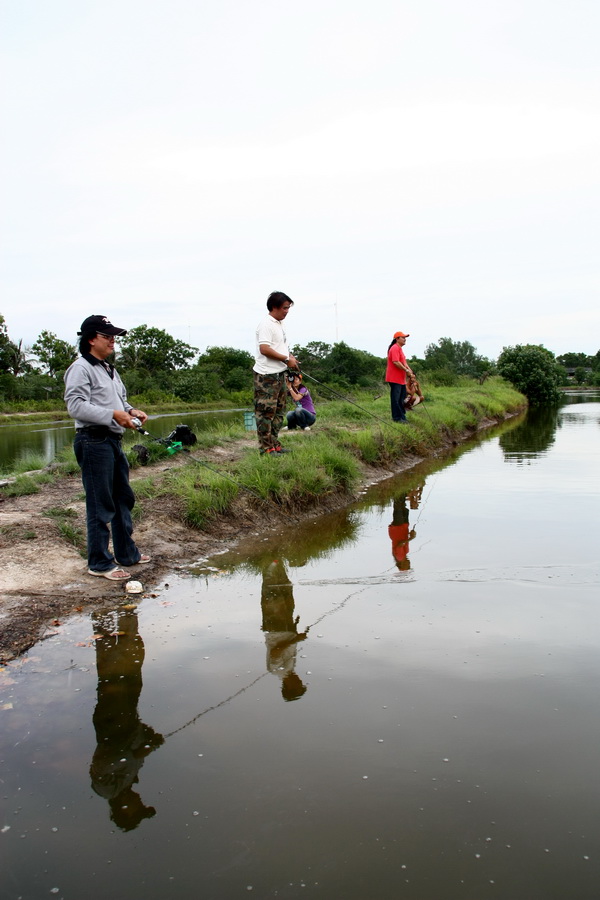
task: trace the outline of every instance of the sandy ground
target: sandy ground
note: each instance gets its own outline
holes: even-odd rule
[[[4,662],[24,651],[53,630],[53,626],[67,615],[111,602],[120,603],[126,595],[124,585],[88,575],[86,562],[79,551],[65,540],[58,528],[59,520],[45,514],[48,510],[64,507],[74,510],[77,516],[64,520],[85,534],[85,507],[80,476],[73,475],[42,486],[39,493],[18,498],[0,498],[0,662]],[[149,591],[167,574],[232,545],[246,534],[289,525],[288,520],[244,494],[230,516],[220,517],[206,533],[188,527],[164,498],[141,501],[143,514],[135,526],[135,539],[141,551],[152,556],[152,563],[130,568],[132,578],[141,581],[145,591]],[[131,481],[134,488],[136,479],[187,463],[187,456],[182,454],[164,463],[131,471]],[[225,449],[212,448],[210,460],[218,453],[224,458],[236,458],[247,443],[247,439],[238,446]],[[364,470],[365,482],[388,477],[393,472]],[[317,510],[313,507],[304,514],[313,518]],[[338,506],[347,503],[350,498],[338,498]],[[406,460],[401,468],[414,464],[415,460]]]

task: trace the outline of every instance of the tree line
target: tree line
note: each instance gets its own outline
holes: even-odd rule
[[[147,405],[178,402],[203,403],[222,400],[246,405],[251,395],[253,382],[252,368],[254,359],[250,352],[230,347],[214,346],[201,353],[197,348],[171,336],[164,330],[144,324],[131,329],[117,344],[116,362],[129,394]],[[570,383],[600,385],[600,351],[594,356],[571,352],[557,358],[541,345],[521,345],[504,349],[496,362],[480,355],[471,343],[443,337],[427,346],[423,358],[410,357],[409,362],[418,377],[428,384],[452,386],[461,376],[484,380],[488,375],[499,374],[508,379],[534,402],[546,403],[557,399],[559,385]],[[56,408],[62,405],[63,373],[78,355],[77,347],[44,329],[30,347],[10,338],[4,317],[0,314],[0,402],[6,407]],[[323,385],[339,390],[365,389],[380,391],[384,380],[386,359],[340,342],[331,344],[313,340],[304,346],[295,345],[291,351],[301,362],[303,370]]]

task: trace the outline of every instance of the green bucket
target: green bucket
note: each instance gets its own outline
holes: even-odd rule
[[[245,430],[249,431],[256,430],[256,424],[255,415],[253,411],[246,410],[244,413],[244,422]]]

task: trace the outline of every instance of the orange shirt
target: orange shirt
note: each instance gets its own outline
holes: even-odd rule
[[[409,548],[409,524],[407,522],[399,525],[390,525],[388,529],[388,533],[392,543],[392,553],[397,562],[401,562],[406,558]]]
[[[398,361],[406,366],[406,360],[405,355],[401,347],[395,342],[388,352],[388,359],[385,378],[386,382],[401,384],[406,384],[406,372],[393,364]]]

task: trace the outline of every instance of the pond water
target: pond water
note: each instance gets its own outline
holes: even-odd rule
[[[74,435],[74,424],[72,418],[56,422],[40,422],[32,423],[28,421],[0,425],[0,472],[9,472],[18,461],[30,453],[41,454],[47,463],[51,462],[64,447],[72,444]],[[168,436],[178,423],[186,424],[197,434],[214,426],[215,422],[242,421],[242,410],[212,410],[214,411],[190,412],[150,416],[146,425],[147,430],[154,436],[161,438]],[[125,435],[131,438],[132,443],[140,437],[133,433]]]
[[[441,459],[372,487],[349,509],[299,527],[291,523],[167,579],[137,606],[112,599],[93,616],[74,616],[1,673],[0,708],[3,813],[0,830],[2,900],[144,898],[318,897],[337,900],[486,900],[598,900],[600,880],[600,632],[598,547],[600,398],[572,398],[558,411],[515,420]]]

